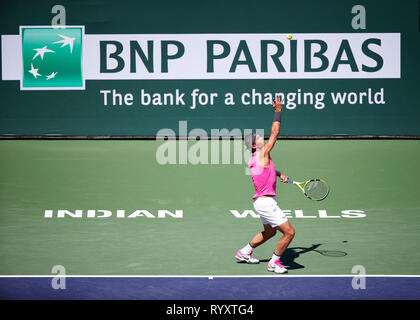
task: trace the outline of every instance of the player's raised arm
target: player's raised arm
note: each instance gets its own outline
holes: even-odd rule
[[[268,156],[270,152],[274,146],[278,136],[280,129],[281,116],[282,104],[280,96],[277,96],[273,101],[273,106],[275,110],[275,112],[271,130],[271,133],[269,139],[264,148],[264,156]]]

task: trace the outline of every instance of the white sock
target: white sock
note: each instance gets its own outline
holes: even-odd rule
[[[245,246],[245,247],[241,249],[242,252],[246,254],[251,254],[253,252],[254,248],[251,247],[249,243]]]
[[[279,256],[275,254],[273,254],[271,260],[274,260],[272,261],[280,259],[281,256]]]

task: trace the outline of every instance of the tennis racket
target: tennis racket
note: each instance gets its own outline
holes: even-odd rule
[[[324,180],[318,179],[312,179],[305,181],[301,182],[297,182],[290,179],[287,179],[286,183],[290,183],[295,185],[303,192],[305,196],[311,200],[318,201],[320,201],[324,199],[328,196],[330,190],[328,185]]]

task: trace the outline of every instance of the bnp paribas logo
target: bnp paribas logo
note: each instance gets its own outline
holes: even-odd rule
[[[23,57],[21,89],[34,90],[83,90],[85,87],[83,76],[82,50],[84,26],[72,26],[70,27],[21,27],[20,31],[22,42],[22,59]]]

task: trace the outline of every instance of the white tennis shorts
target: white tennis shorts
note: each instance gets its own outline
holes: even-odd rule
[[[278,206],[275,197],[258,197],[254,202],[254,207],[257,213],[258,213],[263,224],[268,224],[272,227],[275,227],[284,223],[288,221],[287,217],[285,215],[282,210]]]

